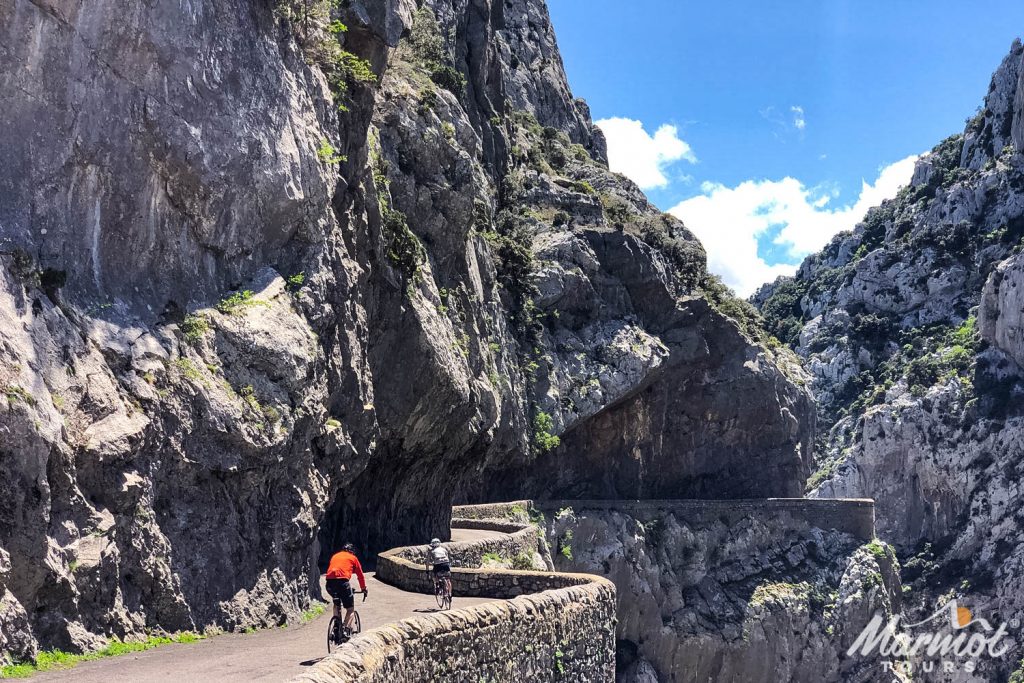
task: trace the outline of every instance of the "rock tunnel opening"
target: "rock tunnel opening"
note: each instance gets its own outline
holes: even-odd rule
[[[439,465],[434,459],[422,458],[412,462],[403,454],[397,457],[379,457],[351,483],[338,492],[326,509],[317,537],[317,560],[320,571],[325,571],[331,557],[346,543],[353,543],[365,569],[372,571],[375,567],[378,553],[397,546],[427,543],[433,537],[449,539],[452,499],[460,478],[456,469]]]

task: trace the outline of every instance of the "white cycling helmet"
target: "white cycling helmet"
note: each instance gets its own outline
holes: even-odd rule
[[[441,541],[437,538],[433,538],[430,543],[430,547],[436,547],[440,545]]]

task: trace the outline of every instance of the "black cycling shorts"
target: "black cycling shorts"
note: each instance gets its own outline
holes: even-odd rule
[[[346,608],[350,609],[354,607],[354,594],[349,581],[350,580],[337,578],[326,578],[326,585],[327,591],[333,599],[334,604],[340,604]]]
[[[451,569],[450,564],[446,563],[441,564],[435,564],[433,567],[433,573],[436,575],[445,575],[450,574]]]

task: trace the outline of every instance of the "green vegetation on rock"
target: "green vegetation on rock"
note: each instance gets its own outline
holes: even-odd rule
[[[221,313],[227,315],[240,315],[247,309],[253,306],[265,306],[270,305],[266,302],[255,298],[252,290],[242,290],[233,293],[226,297],[216,304],[216,309]]]
[[[181,373],[184,377],[192,381],[207,385],[209,385],[205,377],[195,364],[188,358],[179,358],[174,361],[174,365]]]
[[[9,403],[13,405],[20,402],[33,407],[36,403],[35,398],[23,388],[15,384],[9,384],[4,389],[4,393]]]
[[[573,533],[571,529],[566,531],[558,540],[557,544],[558,548],[557,552],[562,556],[569,561],[573,560],[572,542],[573,538]]]
[[[499,281],[511,297],[511,306],[518,328],[525,329],[531,321],[529,313],[532,300],[537,291],[531,277],[535,264],[531,247],[533,234],[529,224],[520,216],[504,210],[496,219],[493,230],[487,229],[480,232],[490,247],[491,253],[494,258]]]
[[[801,305],[803,298],[806,294],[809,286],[806,281],[790,278],[780,279],[771,296],[761,307],[760,312],[763,317],[763,324],[767,332],[785,344],[794,348],[797,344],[800,333],[806,320]]]
[[[422,266],[426,261],[426,251],[419,239],[409,227],[406,215],[392,207],[390,194],[387,163],[381,152],[379,136],[371,129],[368,138],[369,156],[374,188],[376,192],[380,215],[385,254],[388,260],[399,270],[409,283],[418,283]]]
[[[461,97],[465,93],[466,77],[455,68],[448,47],[432,10],[424,5],[415,13],[411,33],[411,44],[419,65],[427,72],[434,83]]]
[[[199,342],[210,328],[207,318],[201,314],[187,314],[180,327],[185,338],[189,343],[195,344]]]
[[[886,547],[882,542],[877,539],[875,539],[864,546],[876,559],[885,559],[887,556]]]
[[[1022,659],[1016,671],[1011,674],[1008,680],[1008,683],[1024,683],[1024,659]]]
[[[314,620],[325,612],[327,607],[327,603],[317,601],[312,604],[310,608],[303,612],[300,618],[300,623],[307,623]]]
[[[551,433],[554,426],[554,422],[550,414],[539,410],[534,417],[533,425],[534,429],[533,440],[534,447],[540,452],[545,452],[554,449],[560,445],[560,438]]]
[[[769,338],[765,331],[761,315],[753,305],[746,301],[737,297],[721,280],[718,275],[708,274],[701,283],[700,287],[709,303],[719,312],[736,321],[743,333],[753,341],[764,343]]]
[[[348,30],[347,26],[335,18],[343,0],[278,0],[275,9],[276,14],[291,27],[294,35],[308,63],[318,66],[326,76],[337,101],[339,109],[348,110],[342,99],[347,95],[351,83],[368,84],[376,81],[377,77],[368,61],[342,48],[340,37]]]
[[[534,569],[533,560],[528,553],[522,552],[513,557],[511,561],[511,568],[515,570],[530,570]]]
[[[348,158],[344,155],[339,154],[326,138],[320,140],[320,144],[317,150],[317,155],[321,162],[330,165],[334,165],[346,162]]]
[[[426,259],[426,254],[422,244],[409,228],[406,215],[399,210],[387,209],[382,215],[382,225],[387,257],[408,280],[414,281],[418,278],[422,265]]]

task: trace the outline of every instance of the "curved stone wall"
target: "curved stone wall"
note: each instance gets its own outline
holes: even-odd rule
[[[481,565],[485,554],[492,553],[510,559],[522,554],[532,557],[538,548],[539,531],[534,525],[497,520],[462,520],[452,519],[452,528],[469,528],[496,531],[507,535],[471,541],[446,543],[454,568],[475,568]],[[427,571],[427,545],[395,548],[378,555],[376,573],[378,579],[407,591],[432,592],[432,580]],[[453,572],[453,589],[456,595],[480,595],[486,597],[500,597],[487,593],[468,592],[470,585],[463,586],[459,583],[462,579]]]
[[[528,513],[535,508],[532,500],[519,500],[510,502],[453,506],[452,511],[453,519],[466,520],[493,519],[517,519],[524,522],[528,520]]]
[[[610,683],[615,679],[615,587],[609,580],[589,574],[483,569],[457,565],[479,564],[484,553],[495,552],[508,558],[522,552],[532,553],[538,548],[539,532],[534,525],[482,516],[505,516],[520,503],[491,506],[474,520],[453,520],[453,526],[492,530],[508,534],[497,538],[447,544],[453,560],[452,581],[454,595],[494,597],[496,602],[450,611],[414,617],[362,634],[295,680],[319,683],[396,683],[441,680],[503,681],[507,680]],[[396,548],[379,555],[376,577],[406,591],[430,593],[434,586],[425,565],[427,545]]]
[[[611,683],[615,675],[614,588],[607,580],[587,576],[584,583],[449,612],[413,617],[363,634],[295,680],[310,683],[420,683],[424,681],[503,681]]]

